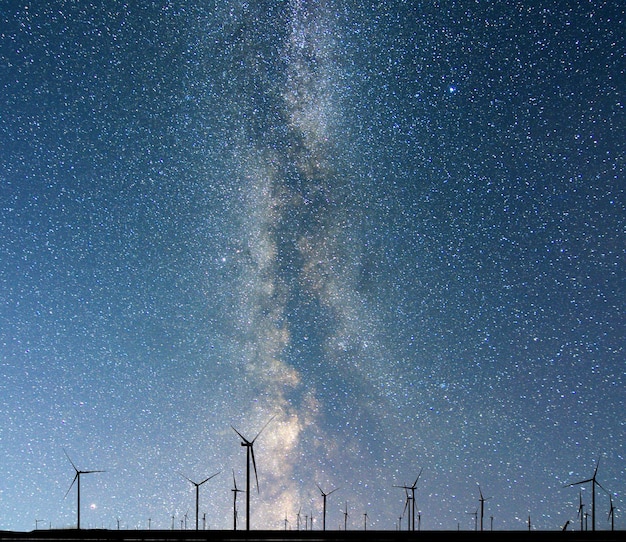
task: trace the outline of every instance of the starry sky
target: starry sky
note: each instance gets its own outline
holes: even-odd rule
[[[441,1],[177,1],[37,2],[25,0],[0,3],[0,529],[26,530],[76,525],[76,488],[66,452],[80,470],[106,470],[81,477],[82,527],[170,529],[194,525],[195,482],[220,472],[200,488],[200,514],[207,528],[230,529],[233,524],[233,477],[245,489],[246,452],[232,426],[250,440],[271,420],[254,445],[260,490],[251,492],[252,529],[296,528],[298,511],[321,529],[322,499],[317,484],[328,493],[327,528],[350,528],[385,529],[396,529],[404,510],[405,492],[393,485],[411,485],[422,470],[415,493],[422,529],[474,529],[480,489],[485,497],[485,529],[521,529],[560,529],[566,521],[579,530],[579,498],[591,514],[591,484],[563,487],[598,474],[596,529],[607,529],[611,498],[615,507],[615,528],[626,529],[626,340],[624,262],[626,243],[625,157],[626,153],[624,8],[619,2]],[[239,526],[245,525],[245,495],[238,494]]]

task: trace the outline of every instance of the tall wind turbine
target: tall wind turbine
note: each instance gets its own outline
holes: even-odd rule
[[[237,509],[237,494],[244,491],[237,488],[234,470],[233,468],[233,487],[231,490],[233,493],[233,510],[234,518],[233,516],[234,521],[233,523],[235,532],[237,529],[237,518],[238,514]]]
[[[340,488],[336,488],[329,492],[330,493],[325,493],[318,484],[316,484],[321,493],[321,494],[323,498],[323,529],[325,532],[326,520],[326,505],[327,497],[339,489]]]
[[[492,497],[486,498],[484,497],[481,490],[480,486],[478,486],[480,497],[480,531],[483,531],[483,527],[484,507],[484,503],[485,501],[490,499]]]
[[[563,487],[569,487],[583,484],[588,483],[592,483],[592,531],[595,531],[595,524],[596,526],[595,517],[595,486],[597,485],[606,492],[606,489],[598,482],[596,478],[600,460],[599,457],[592,477],[588,479],[568,484]]]
[[[199,489],[201,485],[202,485],[219,474],[221,473],[219,472],[208,477],[201,482],[196,482],[181,474],[185,479],[195,486],[196,499],[195,508],[196,515],[195,522],[195,530],[199,529],[198,525],[199,517]]]
[[[80,475],[82,474],[101,473],[106,471],[100,470],[88,470],[82,471],[78,469],[64,448],[64,453],[70,462],[75,471],[75,476],[69,488],[65,495],[66,498],[69,492],[76,481],[77,487],[77,529],[80,530],[80,509],[81,511],[80,502]]]
[[[423,467],[419,473],[415,481],[412,486],[401,486],[397,485],[393,487],[402,488],[407,492],[411,489],[411,497],[412,503],[411,518],[412,528],[411,530],[415,531],[415,509],[416,505],[415,496],[415,491],[417,483],[423,471]]]
[[[247,476],[246,485],[246,530],[250,531],[250,465],[251,459],[253,465],[256,482],[257,492],[259,492],[258,477],[254,453],[254,443],[259,436],[274,418],[275,416],[272,417],[263,427],[251,441],[247,439],[231,425],[231,427],[235,432],[242,439],[241,446],[246,447],[247,451],[247,465],[246,472]]]

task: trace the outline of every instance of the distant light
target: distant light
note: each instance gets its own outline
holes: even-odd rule
[[[450,85],[448,91],[449,89],[449,93],[451,93],[451,94],[456,92],[457,90],[456,86],[452,85]]]

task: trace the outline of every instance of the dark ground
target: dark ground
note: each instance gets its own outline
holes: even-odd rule
[[[458,542],[498,541],[561,542],[609,542],[626,540],[626,531],[569,531],[565,532],[557,531],[421,531],[414,532],[402,531],[224,531],[202,531],[112,530],[39,530],[30,532],[0,532],[0,540],[33,541],[59,541],[63,540],[114,541],[210,541],[214,542],[261,541],[273,542],[286,541],[353,541],[390,542],[394,541],[437,542],[451,541]]]

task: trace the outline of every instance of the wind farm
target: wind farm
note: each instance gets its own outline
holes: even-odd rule
[[[497,501],[492,495],[486,496],[481,485],[477,483],[478,505],[460,513],[473,519],[471,524],[467,521],[437,529],[420,529],[422,512],[418,513],[416,491],[419,486],[423,495],[420,503],[437,500],[428,487],[436,477],[429,469],[420,468],[415,479],[410,484],[394,484],[387,487],[405,491],[401,517],[382,519],[376,508],[376,498],[365,507],[352,501],[353,489],[344,486],[328,489],[329,477],[325,477],[323,482],[311,484],[303,481],[296,501],[284,507],[281,520],[269,526],[259,517],[258,526],[253,530],[250,520],[250,494],[256,485],[259,510],[277,506],[268,488],[269,497],[259,490],[263,478],[268,478],[264,487],[272,488],[272,474],[258,469],[254,445],[264,443],[258,439],[264,434],[268,443],[280,435],[280,421],[270,426],[277,416],[271,416],[251,440],[232,425],[230,427],[239,438],[241,447],[245,447],[246,491],[237,485],[236,469],[232,467],[232,487],[228,487],[232,509],[232,529],[207,528],[207,511],[203,514],[202,529],[200,525],[200,489],[221,473],[221,469],[201,479],[195,479],[179,471],[178,475],[193,486],[195,499],[195,523],[188,525],[189,511],[184,501],[165,517],[166,526],[171,521],[170,529],[163,529],[163,518],[159,519],[154,509],[147,509],[143,526],[134,528],[122,528],[119,514],[115,520],[117,528],[94,528],[92,522],[85,530],[81,514],[81,476],[90,474],[109,473],[97,479],[108,479],[112,470],[80,469],[64,447],[62,451],[75,473],[64,499],[76,485],[76,524],[62,529],[52,527],[52,523],[37,517],[32,537],[61,537],[60,533],[71,533],[72,538],[91,537],[93,531],[104,532],[104,538],[123,539],[129,531],[141,531],[147,524],[148,530],[157,541],[165,532],[177,539],[184,540],[190,530],[204,538],[204,531],[210,532],[213,539],[219,540],[243,536],[239,519],[238,498],[240,493],[246,493],[246,518],[245,533],[254,530],[255,539],[271,538],[270,533],[280,530],[284,539],[311,538],[337,540],[361,537],[373,540],[397,539],[410,540],[415,536],[436,540],[443,533],[468,539],[477,536],[493,537],[494,533],[515,532],[529,540],[546,539],[553,533],[564,533],[573,540],[595,540],[593,533],[598,532],[598,540],[613,540],[618,538],[620,531],[615,529],[616,519],[620,517],[619,495],[610,492],[599,480],[600,458],[594,463],[593,476],[553,488],[565,492],[572,487],[578,487],[577,509],[572,506],[569,519],[559,524],[555,522],[552,530],[536,529],[529,513],[526,530],[512,531],[494,528],[494,515],[499,510]],[[225,499],[223,483],[218,490],[214,490],[202,501],[211,508],[215,501]],[[583,497],[587,488],[591,490],[591,524],[590,528]],[[336,504],[330,497],[342,488],[346,497]],[[488,500],[492,505],[489,512],[491,521],[488,527],[483,523]],[[239,462],[239,453],[232,447],[232,462]],[[98,501],[95,488],[90,488],[90,498]],[[473,491],[467,491],[466,501],[471,504]],[[221,519],[213,512],[208,512],[211,521]],[[263,465],[270,458],[262,453]],[[350,522],[352,515],[363,519]],[[303,510],[310,509],[310,514],[302,514]],[[22,538],[27,534],[23,533],[15,536]],[[277,458],[284,463],[287,457]],[[596,493],[598,487],[603,493]]]
[[[624,532],[615,530],[616,508],[613,495],[604,488],[597,479],[599,460],[596,464],[592,477],[568,484],[564,487],[578,486],[589,483],[602,489],[608,497],[609,503],[604,529],[597,529],[593,521],[593,514],[598,504],[592,488],[592,529],[587,529],[583,521],[584,509],[582,490],[580,490],[577,517],[580,521],[580,529],[570,529],[570,519],[560,528],[556,524],[554,530],[533,530],[529,515],[527,531],[494,530],[492,514],[490,530],[484,529],[485,502],[493,498],[483,495],[482,487],[478,484],[479,506],[472,512],[466,512],[473,517],[474,529],[466,529],[416,530],[416,520],[415,491],[424,471],[423,467],[411,485],[394,485],[391,487],[403,489],[406,497],[403,514],[395,529],[368,528],[369,512],[362,512],[363,522],[360,526],[350,525],[348,521],[349,516],[348,499],[336,507],[337,512],[342,511],[343,521],[335,528],[328,528],[327,523],[329,496],[340,490],[339,486],[326,492],[318,483],[314,484],[322,498],[321,514],[322,524],[314,530],[313,513],[305,516],[304,529],[301,528],[302,504],[297,508],[297,512],[285,513],[280,527],[256,529],[252,535],[248,512],[245,531],[238,529],[237,495],[245,491],[237,486],[234,468],[232,471],[232,483],[233,529],[206,529],[206,512],[203,517],[203,528],[199,527],[199,493],[202,486],[219,475],[221,470],[197,482],[184,474],[178,473],[195,488],[195,528],[187,529],[188,510],[179,521],[180,528],[171,515],[171,528],[167,530],[151,529],[152,516],[148,516],[148,530],[134,529],[120,529],[120,520],[117,518],[117,529],[106,529],[82,528],[80,513],[80,477],[85,474],[105,473],[105,470],[80,470],[64,449],[64,453],[72,466],[75,474],[66,496],[76,483],[77,489],[77,520],[75,528],[66,529],[40,528],[44,521],[37,518],[34,532],[0,531],[0,540],[173,540],[247,540],[251,536],[256,540],[370,540],[374,541],[411,540],[437,541],[455,539],[464,541],[483,540],[499,540],[503,536],[514,536],[518,539],[533,541],[567,540],[576,541],[607,541],[620,540]],[[246,447],[246,471],[254,476],[259,496],[259,478],[253,446],[257,439],[265,430],[273,419],[273,416],[251,440],[246,439],[238,430],[232,428],[241,439],[241,445]],[[402,520],[407,515],[407,529],[403,528]],[[246,482],[247,487],[251,487],[251,475]]]

